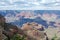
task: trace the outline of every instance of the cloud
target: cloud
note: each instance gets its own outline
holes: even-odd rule
[[[10,5],[11,6],[15,6],[13,5],[19,6],[20,3],[20,6],[24,7],[24,6],[28,7],[29,5],[29,7],[33,6],[33,7],[37,6],[41,7],[39,6],[59,6],[60,4],[60,0],[8,0],[4,1],[5,0],[1,1],[0,2],[0,3],[3,2],[5,3],[1,4],[0,5],[1,5],[5,4],[3,5],[9,4],[6,6]],[[21,4],[25,3],[24,4],[24,5]],[[17,2],[17,3],[16,4],[16,2]]]
[[[56,2],[56,0],[41,0],[40,3],[45,3],[43,4],[52,3]]]
[[[56,0],[56,2],[60,2],[60,0]]]

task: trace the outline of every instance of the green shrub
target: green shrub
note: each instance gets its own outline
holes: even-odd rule
[[[13,36],[10,40],[25,40],[25,36],[23,36],[25,35],[21,36],[17,34]],[[4,40],[9,40],[7,38]]]
[[[17,34],[16,35],[15,34],[11,40],[25,40],[25,36],[23,36],[25,35],[21,36]]]
[[[57,37],[56,34],[55,35],[51,40],[56,40]]]

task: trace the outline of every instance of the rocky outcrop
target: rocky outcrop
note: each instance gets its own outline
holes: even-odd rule
[[[2,40],[2,27],[0,25],[0,40]]]
[[[4,27],[0,26],[0,40],[3,40],[7,38],[3,33],[2,33],[4,29],[2,28]]]
[[[37,23],[34,22],[30,23],[28,22],[24,24],[23,25],[21,29],[24,30],[31,30],[36,29],[41,31],[45,31],[44,30],[43,26]]]
[[[37,40],[47,40],[45,38],[46,36],[42,30],[44,30],[44,28],[42,29],[43,26],[38,24],[34,22],[30,23],[27,23],[23,25],[21,29],[26,33],[24,34],[27,34],[30,38],[27,39],[30,40],[34,40],[32,39]],[[38,30],[39,29],[41,30]]]
[[[5,19],[4,16],[0,16],[0,25],[1,27],[0,27],[0,40],[2,40],[2,39],[4,40],[3,38],[6,38],[2,36],[6,36],[8,38],[8,40],[10,40],[15,34],[20,34],[20,36],[23,36],[24,35],[26,36],[26,40],[41,40],[41,39],[45,40],[44,38],[45,38],[44,32],[43,31],[44,31],[44,29],[42,25],[40,25],[34,22],[31,23],[26,23],[26,24],[24,24],[21,29],[18,29],[16,25],[12,25],[13,24],[7,23],[5,22]],[[2,34],[2,33],[4,33]],[[3,34],[5,34],[3,35]]]

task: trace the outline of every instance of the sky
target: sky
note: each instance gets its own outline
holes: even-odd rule
[[[14,9],[12,8],[17,9],[21,8],[19,9],[23,8],[21,9],[26,8],[24,9],[29,8],[42,8],[43,6],[44,9],[48,7],[50,7],[54,8],[56,5],[59,10],[58,6],[59,8],[60,6],[60,0],[0,0],[0,9],[4,9],[2,8],[7,9],[12,9],[10,8]]]
[[[0,4],[1,6],[4,5],[2,6],[7,5],[12,5],[19,6],[17,5],[26,6],[34,6],[34,5],[38,6],[42,5],[40,6],[51,6],[56,5],[54,6],[59,5],[60,5],[60,0],[0,0]]]

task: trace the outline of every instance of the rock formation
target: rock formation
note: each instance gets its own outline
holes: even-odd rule
[[[30,37],[31,37],[30,40],[34,40],[32,39],[37,40],[46,40],[45,37],[46,36],[42,30],[44,30],[44,28],[42,29],[43,26],[38,24],[34,22],[30,23],[25,23],[22,27],[21,29]],[[38,30],[39,29],[41,30]],[[28,38],[28,40],[29,40],[29,39]]]

